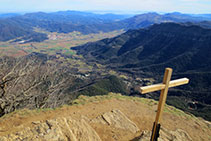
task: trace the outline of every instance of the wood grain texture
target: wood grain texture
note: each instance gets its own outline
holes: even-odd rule
[[[161,90],[165,88],[165,84],[161,83],[157,84],[156,84],[148,86],[140,87],[139,90],[141,93],[142,94],[144,94],[156,91]],[[173,80],[169,82],[169,88],[178,86],[182,85],[187,84],[189,83],[189,79],[187,78],[183,78],[179,79]]]

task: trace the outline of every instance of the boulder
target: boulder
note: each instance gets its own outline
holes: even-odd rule
[[[84,119],[77,120],[70,118],[72,117],[69,117],[65,118],[59,118],[48,120],[41,122],[33,122],[31,123],[32,127],[27,127],[17,132],[3,136],[0,137],[0,141],[17,140],[15,141],[29,140],[40,141],[38,140],[47,141],[60,141],[58,140],[66,141],[70,141],[68,140],[75,141],[83,140],[90,141],[101,141],[100,137],[98,135],[95,131]]]
[[[135,123],[133,122],[119,110],[112,110],[112,111],[105,113],[99,117],[97,117],[91,121],[94,122],[98,122],[103,124],[107,124],[115,127],[118,128],[129,131],[133,133],[135,133],[139,131],[139,129]]]

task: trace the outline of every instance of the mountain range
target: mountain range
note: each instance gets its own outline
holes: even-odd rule
[[[40,28],[44,30],[52,32],[67,33],[74,31],[78,31],[84,34],[102,32],[107,32],[120,29],[124,29],[126,32],[116,37],[103,40],[75,47],[70,49],[76,50],[78,55],[84,55],[80,57],[71,60],[72,55],[69,56],[70,61],[64,61],[66,57],[56,58],[60,54],[50,56],[39,53],[34,53],[20,58],[4,57],[0,59],[1,65],[0,86],[1,104],[1,115],[23,108],[52,108],[67,104],[82,94],[87,95],[95,95],[106,94],[109,92],[118,92],[127,95],[140,95],[134,88],[138,85],[144,85],[161,82],[164,69],[169,66],[174,69],[173,78],[189,77],[190,81],[189,85],[176,88],[170,90],[168,98],[168,103],[189,112],[193,113],[206,119],[211,121],[211,113],[209,112],[211,108],[211,97],[210,92],[211,76],[210,78],[211,63],[210,52],[211,36],[210,21],[204,21],[209,19],[211,15],[192,15],[177,13],[170,13],[162,15],[155,13],[150,13],[138,15],[129,18],[123,15],[118,15],[108,14],[102,15],[83,12],[69,11],[61,12],[47,13],[41,12],[15,16],[0,19],[0,41],[12,41],[41,42],[47,39],[47,34],[36,32],[34,28]],[[158,93],[146,95],[158,100]],[[124,74],[123,79],[112,75],[117,74]],[[80,73],[90,68],[88,74]],[[85,68],[80,66],[82,63],[87,65]],[[100,68],[101,65],[106,68]],[[73,64],[78,61],[78,64]]]
[[[205,16],[205,17],[202,15],[195,15],[195,16],[188,14],[184,14],[177,12],[170,13],[164,14],[159,14],[154,12],[152,13],[148,13],[137,15],[135,16],[121,21],[121,24],[124,24],[125,27],[123,28],[128,29],[135,29],[147,27],[156,23],[158,23],[156,24],[168,22],[183,23],[189,22],[192,23],[197,23],[203,21],[209,21],[211,20],[211,16],[209,15]]]
[[[169,67],[173,69],[172,80],[187,77],[191,81],[186,85],[169,89],[166,104],[162,115],[163,119],[159,139],[168,140],[190,141],[195,140],[209,140],[211,136],[211,86],[211,14],[184,14],[176,12],[167,14],[147,13],[133,16],[110,14],[96,14],[88,12],[70,11],[60,11],[58,12],[46,13],[42,12],[21,14],[0,14],[0,136],[0,140],[97,140],[146,140],[150,140],[151,131],[160,95],[160,91],[142,95],[139,90],[140,86],[146,86],[162,82],[165,68]]]
[[[3,19],[1,18],[6,18],[15,17],[20,15],[22,14],[14,13],[3,13],[1,14],[0,12],[0,18]]]
[[[108,32],[116,30],[124,29],[126,31],[129,29],[135,29],[147,27],[155,23],[172,22],[178,22],[176,23],[187,22],[196,23],[205,27],[210,27],[210,23],[199,23],[205,21],[211,21],[211,15],[192,15],[177,13],[170,13],[162,15],[155,13],[149,13],[137,15],[133,17],[129,17],[128,15],[102,14],[95,14],[87,12],[71,11],[58,11],[60,12],[47,13],[41,12],[33,13],[29,13],[22,15],[9,14],[0,16],[0,30],[1,32],[0,37],[0,41],[6,41],[17,38],[23,38],[17,41],[24,40],[29,42],[34,41],[40,42],[47,39],[46,34],[42,33],[38,33],[33,30],[36,28],[40,28],[52,32],[67,33],[75,31],[81,32],[82,34],[86,34],[104,32]]]

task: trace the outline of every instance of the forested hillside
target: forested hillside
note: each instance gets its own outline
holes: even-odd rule
[[[173,89],[169,94],[169,103],[185,110],[190,111],[198,115],[203,115],[205,118],[210,119],[210,113],[206,111],[211,108],[211,96],[210,92],[211,78],[211,59],[210,55],[211,51],[211,30],[205,29],[199,26],[193,25],[189,26],[181,24],[169,23],[164,23],[162,24],[156,24],[146,29],[132,30],[114,38],[101,40],[95,43],[89,43],[85,45],[73,48],[79,52],[77,53],[82,55],[91,62],[97,62],[102,64],[117,71],[126,73],[135,77],[148,78],[154,78],[157,82],[161,82],[164,69],[167,67],[173,68],[173,78],[177,78],[186,77],[190,78],[190,84],[187,86],[183,86],[178,89]],[[194,107],[190,107],[192,101],[196,103]],[[196,110],[189,110],[189,108],[196,108]]]

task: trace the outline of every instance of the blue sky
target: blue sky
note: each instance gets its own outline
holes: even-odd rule
[[[172,12],[176,11],[184,13],[211,13],[211,0],[0,0],[0,12],[2,13],[13,12],[27,12],[44,11],[48,12],[55,11],[71,10],[90,11],[144,11],[149,12],[147,11],[164,12]]]

